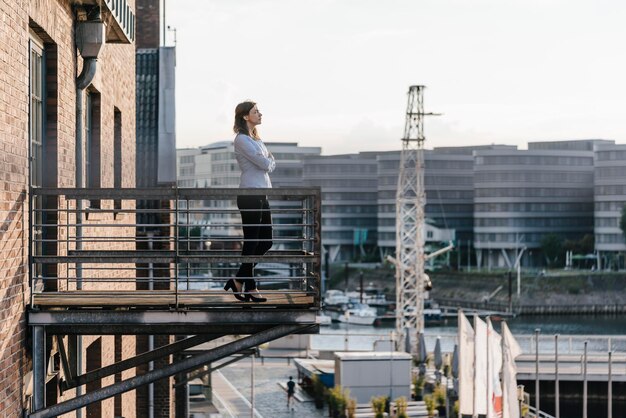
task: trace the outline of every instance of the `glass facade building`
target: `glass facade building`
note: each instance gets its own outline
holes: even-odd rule
[[[626,204],[626,145],[596,145],[594,156],[595,171],[594,180],[594,213],[595,247],[598,253],[598,259],[601,268],[624,268],[624,261],[618,258],[620,252],[626,251],[625,236],[620,227],[620,222],[622,211]]]
[[[530,142],[527,150],[518,150],[516,146],[500,145],[437,148],[425,151],[426,222],[425,237],[429,251],[452,239],[460,250],[457,261],[459,266],[474,265],[484,268],[512,268],[517,255],[524,249],[521,261],[522,267],[539,267],[547,265],[541,249],[542,238],[553,233],[563,240],[580,241],[586,234],[594,237],[598,261],[603,268],[613,267],[624,268],[624,261],[617,256],[626,249],[624,235],[619,226],[622,208],[626,203],[626,145],[616,145],[614,141],[591,139],[566,141]],[[396,198],[400,161],[400,151],[376,152],[326,156],[316,147],[300,147],[295,143],[267,143],[268,147],[278,160],[277,169],[271,176],[275,187],[319,186],[322,190],[323,243],[332,261],[363,259],[380,260],[396,251]],[[231,142],[227,141],[193,149],[178,149],[178,183],[180,187],[238,187],[239,173]],[[277,216],[276,222],[290,222]],[[234,213],[232,221],[238,220]]]
[[[378,181],[376,152],[364,152],[357,154],[307,157],[304,161],[303,184],[307,186],[320,186],[322,191],[322,244],[329,253],[330,261],[358,259],[365,259],[374,255],[377,244],[377,193]]]
[[[546,264],[541,249],[542,239],[549,234],[556,234],[562,239],[578,241],[588,234],[593,234],[594,158],[593,148],[595,144],[608,142],[597,140],[529,143],[528,150],[505,149],[493,150],[482,150],[474,152],[474,240],[478,267],[511,268],[522,248],[526,249],[521,260],[522,266],[540,266]]]

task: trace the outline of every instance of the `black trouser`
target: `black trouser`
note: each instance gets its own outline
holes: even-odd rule
[[[241,214],[243,227],[244,241],[242,251],[242,255],[256,255],[258,256],[266,254],[272,246],[272,223],[270,209],[266,196],[258,195],[260,196],[237,196],[237,205]],[[254,278],[254,267],[257,263],[242,263],[236,275],[239,281],[243,283],[245,291],[251,291],[256,289],[256,284]]]

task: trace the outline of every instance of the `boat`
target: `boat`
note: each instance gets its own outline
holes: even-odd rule
[[[442,310],[433,302],[426,300],[424,304],[423,314],[425,322],[436,322],[442,320]],[[405,315],[411,314],[415,312],[416,308],[411,306],[405,309]]]
[[[376,310],[372,308],[365,304],[359,304],[354,304],[343,312],[338,318],[339,322],[358,325],[372,325],[377,318],[377,314]]]
[[[320,325],[321,326],[327,326],[331,325],[332,320],[331,316],[329,316],[323,313],[318,314],[320,315],[316,315],[316,323]]]
[[[339,290],[332,289],[325,292],[324,299],[324,304],[326,307],[335,306],[339,306],[344,305],[349,303],[349,299],[347,295],[345,295],[343,291]]]

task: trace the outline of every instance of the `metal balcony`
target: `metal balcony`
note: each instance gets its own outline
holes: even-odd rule
[[[27,316],[33,343],[33,417],[55,416],[174,374],[191,372],[207,364],[287,334],[317,332],[316,313],[320,309],[321,261],[321,196],[319,188],[247,189],[39,189],[31,189],[29,228],[31,297]],[[157,334],[187,336],[180,341],[83,375],[73,376],[65,350],[64,335],[107,335],[126,335]],[[44,384],[50,353],[46,335],[54,335],[62,367],[64,389],[76,387],[155,359],[175,354],[222,336],[239,335],[228,342],[201,355],[178,361],[167,367],[125,380],[56,405],[46,405]],[[271,207],[273,234],[273,247],[265,256],[241,256],[243,238],[240,214],[235,202],[237,196],[267,194]],[[242,262],[254,262],[257,285],[266,303],[240,302],[223,289],[224,283],[233,277]]]

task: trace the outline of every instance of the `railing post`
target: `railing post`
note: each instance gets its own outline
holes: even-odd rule
[[[179,191],[178,186],[175,187],[174,212],[174,243],[175,255],[174,262],[175,284],[175,304],[178,309],[179,301],[178,285],[179,273],[178,265],[179,263],[179,235],[178,237],[179,229]]]
[[[609,351],[608,354],[608,412],[607,416],[608,418],[612,418],[612,351]]]
[[[583,374],[583,418],[587,418],[588,395],[587,378],[587,347],[588,341],[584,341]]]
[[[560,407],[559,374],[559,358],[558,341],[559,335],[555,333],[555,418],[560,418]]]
[[[33,253],[34,248],[33,241],[34,234],[33,225],[33,219],[34,215],[33,210],[33,206],[32,202],[34,198],[34,191],[35,189],[31,186],[29,186],[28,211],[28,226],[29,230],[28,239],[28,260],[29,260],[28,264],[30,295],[30,307],[34,306],[34,301],[33,270],[34,272]]]
[[[540,392],[539,369],[539,337],[540,329],[536,328],[535,331],[535,373],[536,371],[535,388],[536,406],[537,414],[539,414],[540,408]]]
[[[255,394],[254,389],[255,381],[254,376],[255,378],[255,354],[250,355],[251,363],[251,409],[250,414],[251,418],[254,418],[255,404]]]

